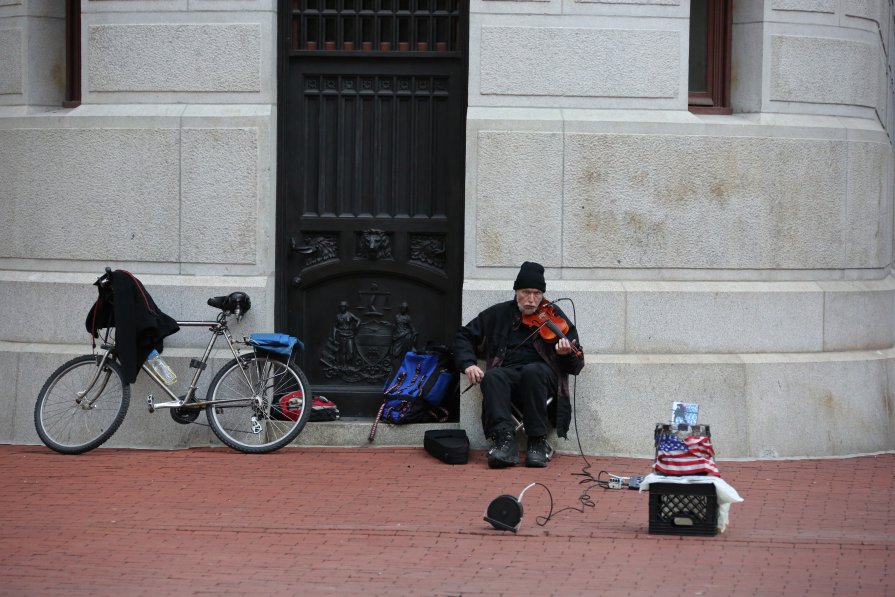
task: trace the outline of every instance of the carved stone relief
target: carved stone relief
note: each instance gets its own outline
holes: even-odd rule
[[[394,359],[415,348],[418,333],[413,324],[408,303],[403,302],[390,322],[387,318],[392,308],[390,304],[392,292],[380,289],[377,283],[373,282],[368,289],[357,292],[356,305],[352,308],[348,301],[340,301],[331,329],[321,353],[320,361],[323,366],[323,373],[328,378],[337,378],[347,383],[361,383],[376,384],[383,383],[391,370]]]
[[[391,238],[389,234],[381,230],[375,229],[368,229],[360,233],[357,233],[357,239],[355,255],[357,258],[374,260],[381,259],[392,259]]]
[[[412,235],[410,241],[410,260],[415,261],[440,269],[444,269],[445,261],[445,240],[443,236],[422,236]]]
[[[305,259],[304,267],[308,267],[338,258],[339,245],[338,244],[338,236],[333,234],[329,235],[323,234],[313,236],[305,235],[304,239],[307,244],[314,247],[318,250]]]

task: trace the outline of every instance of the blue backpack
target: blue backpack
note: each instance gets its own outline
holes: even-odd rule
[[[448,410],[441,405],[445,397],[457,389],[459,377],[454,367],[451,352],[442,347],[437,347],[421,352],[407,352],[398,366],[383,387],[383,401],[373,425],[369,439],[373,441],[379,421],[396,424],[428,422],[442,422],[448,419]]]

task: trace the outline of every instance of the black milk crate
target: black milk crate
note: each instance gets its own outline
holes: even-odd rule
[[[717,532],[717,495],[714,483],[683,484],[677,483],[649,483],[649,534],[695,535],[714,536]]]

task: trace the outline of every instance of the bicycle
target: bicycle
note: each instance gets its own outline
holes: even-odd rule
[[[211,336],[201,359],[191,359],[190,367],[196,369],[185,395],[178,397],[145,361],[140,368],[169,397],[169,401],[156,403],[151,393],[146,397],[150,413],[168,408],[173,419],[180,424],[194,423],[201,410],[205,410],[209,425],[217,437],[230,448],[245,453],[268,453],[288,445],[301,433],[311,414],[311,390],[305,374],[294,362],[294,354],[290,345],[287,358],[266,347],[253,335],[240,341],[233,339],[227,320],[234,315],[239,322],[252,305],[247,294],[235,291],[229,295],[207,299],[209,305],[221,310],[214,321],[176,321],[179,327],[208,327]],[[124,420],[130,402],[131,388],[124,380],[114,341],[114,326],[108,326],[103,333],[98,351],[72,359],[54,370],[40,390],[35,407],[34,418],[37,434],[47,447],[64,454],[79,454],[95,449],[112,437]],[[211,382],[204,401],[196,398],[198,383],[217,340],[222,335],[234,357],[221,367]],[[106,273],[96,281],[101,290],[109,284],[110,268],[106,268]],[[240,353],[243,347],[251,348],[251,352]]]

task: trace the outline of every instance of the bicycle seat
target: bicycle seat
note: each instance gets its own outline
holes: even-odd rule
[[[207,302],[209,306],[216,308],[229,313],[235,313],[239,315],[245,314],[250,308],[251,304],[249,296],[242,292],[234,292],[226,296],[221,296],[209,298]]]

